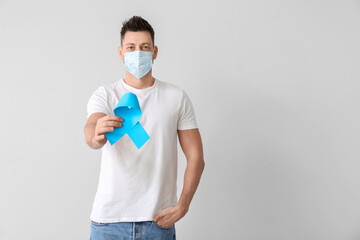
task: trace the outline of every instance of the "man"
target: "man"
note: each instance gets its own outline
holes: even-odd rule
[[[87,145],[95,150],[101,148],[102,153],[101,168],[98,187],[94,201],[91,216],[91,233],[90,239],[96,240],[103,239],[128,239],[129,235],[133,239],[176,239],[175,228],[175,223],[187,213],[190,203],[199,183],[204,166],[202,143],[192,103],[186,92],[181,88],[153,77],[152,72],[152,65],[157,56],[158,48],[154,43],[154,30],[148,22],[139,16],[135,16],[123,23],[121,31],[121,43],[118,49],[118,53],[125,66],[125,78],[121,79],[114,83],[99,87],[90,97],[87,107],[88,120],[84,129]],[[122,127],[124,116],[115,116],[114,110],[123,95],[128,92],[135,94],[138,99],[142,114],[139,122],[150,138],[138,149],[131,138],[126,134],[113,144],[109,143],[105,134]],[[177,200],[177,136],[187,160],[183,189],[179,200]]]

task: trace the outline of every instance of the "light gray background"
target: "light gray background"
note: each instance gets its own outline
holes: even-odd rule
[[[360,2],[347,0],[245,1],[0,1],[0,108],[1,158],[0,175],[0,239],[8,240],[17,239],[88,239],[90,232],[90,213],[99,177],[101,151],[89,149],[85,142],[83,130],[86,120],[86,104],[92,92],[99,86],[115,82],[125,75],[123,65],[117,54],[122,21],[138,14],[148,20],[155,30],[155,42],[159,48],[158,58],[153,65],[153,73],[158,79],[176,84],[187,91],[193,103],[203,139],[206,166],[197,191],[186,216],[176,223],[177,239],[302,240],[306,239],[347,240],[360,239],[360,111],[360,71]],[[180,149],[178,181],[178,194],[181,193],[186,160]]]

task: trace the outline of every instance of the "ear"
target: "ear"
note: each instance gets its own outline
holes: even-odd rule
[[[154,46],[153,60],[155,60],[157,58],[158,48],[157,46]]]
[[[124,61],[124,54],[121,46],[119,46],[118,49],[118,53],[122,61]]]

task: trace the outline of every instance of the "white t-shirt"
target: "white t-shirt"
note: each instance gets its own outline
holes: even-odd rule
[[[177,130],[181,130],[198,128],[193,106],[186,92],[181,88],[173,84],[161,81],[155,78],[155,82],[152,86],[142,89],[133,88],[121,79],[112,84],[99,87],[91,96],[87,105],[87,117],[96,112],[102,112],[108,115],[114,115],[114,109],[124,93],[131,92],[137,96],[142,113],[139,122],[151,138],[139,149],[138,149],[127,134],[122,137],[112,145],[108,142],[101,148],[102,154],[101,167],[98,186],[93,205],[90,220],[106,223],[110,222],[147,221],[152,221],[155,216],[167,207],[176,205],[178,201],[177,194]]]

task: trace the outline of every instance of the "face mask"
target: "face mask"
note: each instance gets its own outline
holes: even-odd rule
[[[129,72],[134,76],[139,79],[145,75],[151,70],[152,66],[152,60],[153,52],[139,51],[134,51],[130,52],[126,52],[124,55],[125,60],[124,61],[125,66],[128,72]]]

